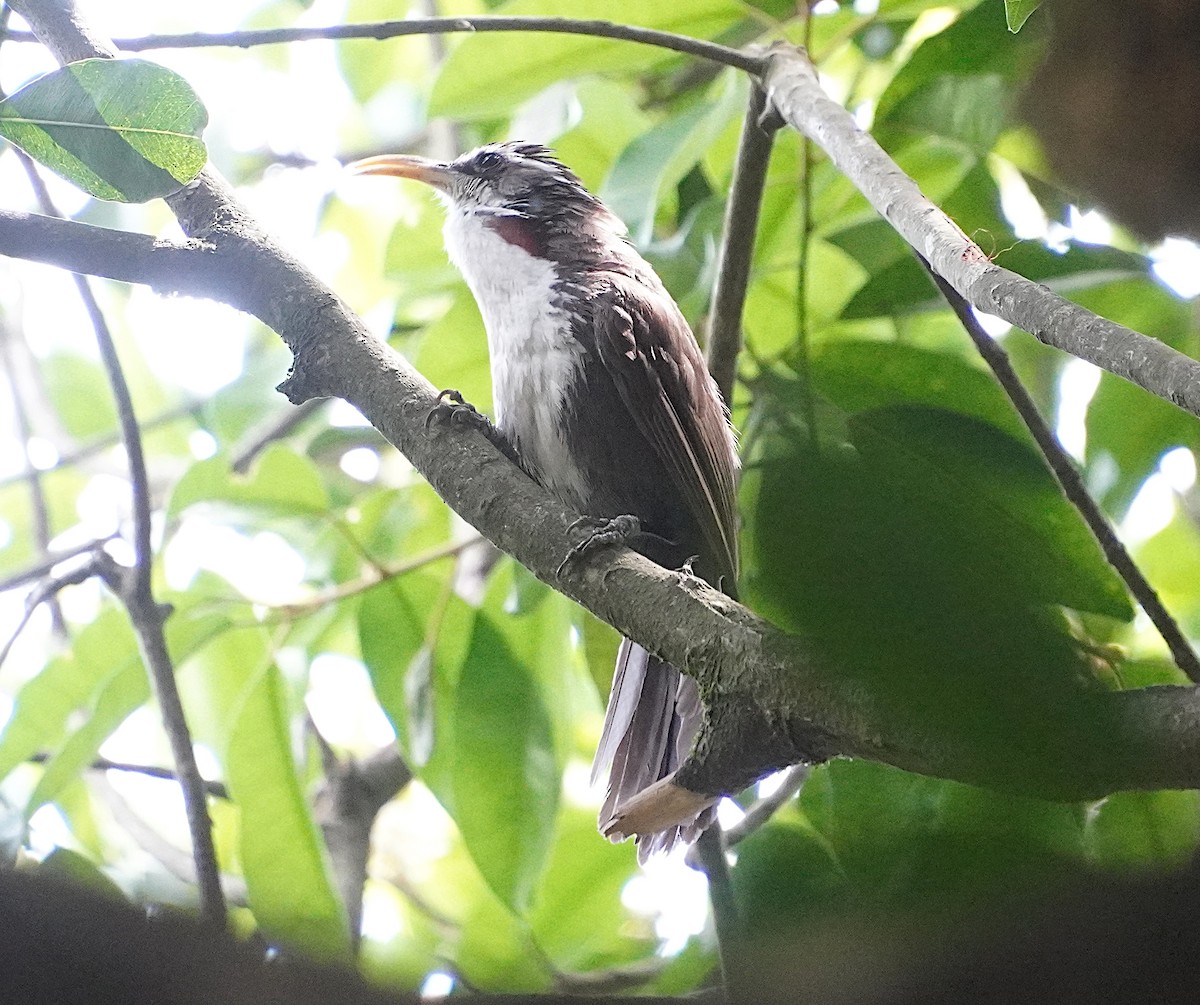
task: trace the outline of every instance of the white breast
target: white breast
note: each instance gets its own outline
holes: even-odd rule
[[[582,509],[586,499],[584,478],[567,449],[559,417],[566,388],[580,367],[586,350],[571,336],[566,312],[552,306],[552,286],[558,277],[553,264],[505,241],[479,217],[450,206],[443,234],[449,257],[464,276],[480,308],[488,338],[496,425],[514,441],[519,456],[539,481],[568,502]]]

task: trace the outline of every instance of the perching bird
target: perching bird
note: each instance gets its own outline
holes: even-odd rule
[[[652,269],[625,238],[625,227],[547,148],[529,142],[491,143],[448,163],[401,155],[373,157],[351,165],[356,172],[412,178],[433,186],[446,202],[445,248],[477,299],[488,335],[496,429],[528,474],[584,516],[603,520],[632,514],[641,527],[626,543],[660,564],[676,570],[692,560],[693,573],[731,593],[737,581],[735,493],[736,449],[727,411],[683,314]],[[632,797],[674,772],[689,751],[703,714],[695,683],[633,642],[622,640],[593,776],[612,766],[599,826],[609,837],[621,837],[621,808]],[[639,834],[639,855],[696,838],[711,818],[712,798],[691,797],[664,783],[666,830]]]

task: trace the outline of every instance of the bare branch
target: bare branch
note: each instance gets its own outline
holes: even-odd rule
[[[559,17],[474,16],[470,17],[436,17],[342,25],[256,29],[216,33],[163,34],[113,39],[112,44],[126,52],[173,48],[226,47],[248,48],[253,46],[291,43],[315,40],[384,39],[420,34],[519,32],[583,35],[642,44],[667,49],[757,74],[763,70],[763,59],[719,44],[663,31],[600,20],[587,20]],[[41,40],[37,33],[9,32],[6,41],[35,42]],[[25,4],[13,4],[20,11]],[[103,46],[103,54],[112,54]]]
[[[326,405],[326,399],[313,399],[298,406],[290,407],[284,406],[286,410],[272,417],[266,422],[250,431],[244,442],[234,450],[231,465],[232,471],[239,474],[246,474],[256,457],[270,444],[289,435],[316,412]]]
[[[407,785],[413,776],[394,743],[362,762],[325,756],[328,745],[313,725],[312,730],[323,747],[323,758],[326,762],[326,777],[314,799],[314,816],[322,831],[328,849],[337,887],[347,911],[352,945],[358,947],[362,923],[363,889],[367,876],[371,829],[380,810]]]
[[[100,551],[106,542],[116,536],[115,534],[105,538],[85,542],[79,545],[60,551],[49,552],[37,563],[0,581],[0,592],[11,590],[42,579],[50,574],[56,566],[85,553]]]
[[[733,826],[724,830],[726,847],[731,847],[744,840],[764,825],[801,790],[811,770],[810,765],[797,765],[788,769],[776,790],[769,795],[763,797],[750,806],[743,819]]]
[[[225,927],[226,909],[212,835],[204,781],[198,769],[163,627],[169,611],[155,600],[152,585],[153,550],[151,493],[140,431],[127,381],[109,326],[85,276],[75,275],[76,285],[94,332],[102,364],[112,391],[128,462],[133,501],[133,542],[136,563],[129,570],[119,570],[110,562],[105,580],[126,607],[154,688],[177,771],[186,811],[198,881],[201,917],[216,929]],[[71,11],[52,2],[23,4],[17,8],[36,31],[47,29],[39,15],[44,15],[50,24],[86,37],[82,23]],[[33,176],[41,209],[50,218],[59,216],[37,174]],[[58,20],[66,16],[66,25]]]
[[[26,598],[24,611],[22,617],[0,649],[0,666],[2,666],[13,646],[28,623],[37,607],[56,598],[59,592],[68,586],[77,585],[99,574],[99,564],[107,557],[98,545],[89,544],[89,547],[95,549],[90,559],[78,567],[55,577],[47,578],[38,583]]]
[[[451,542],[429,550],[390,567],[373,567],[358,580],[344,582],[304,600],[276,605],[276,609],[289,617],[300,617],[323,609],[331,604],[366,591],[385,581],[403,576],[438,561],[455,556],[479,543],[483,539],[475,534],[466,540]]]
[[[724,220],[724,234],[713,292],[706,347],[709,368],[727,406],[731,408],[737,358],[742,342],[742,316],[748,284],[760,209],[776,123],[763,118],[767,109],[765,93],[753,84],[744,120]]]
[[[107,758],[99,757],[90,762],[89,769],[95,771],[115,771],[142,775],[155,779],[178,782],[178,776],[175,770],[158,766],[111,760]],[[205,780],[205,786],[208,794],[216,798],[223,799],[230,799],[226,785],[222,782]],[[36,753],[28,758],[29,763],[44,764],[51,760],[51,755],[46,753]]]
[[[790,125],[812,138],[905,240],[976,309],[1001,317],[1046,343],[1103,368],[1200,417],[1200,363],[1152,338],[1111,322],[990,261],[985,253],[918,189],[870,135],[859,128],[849,113],[825,94],[806,55],[792,47],[778,44],[768,54],[764,85],[773,104]]]
[[[0,254],[50,264],[76,273],[147,285],[158,292],[225,299],[223,288],[228,282],[228,277],[215,261],[214,248],[197,240],[180,244],[157,240],[147,235],[125,232],[45,215],[0,210]]]
[[[1099,506],[1088,492],[1081,475],[1038,410],[1037,406],[1013,369],[1005,350],[984,331],[970,307],[957,291],[922,259],[935,284],[951,306],[979,352],[994,374],[1032,436],[1064,494],[1084,519],[1108,561],[1121,577],[1160,633],[1180,670],[1193,682],[1200,682],[1200,662],[1174,618],[1168,611],[1109,523]]]

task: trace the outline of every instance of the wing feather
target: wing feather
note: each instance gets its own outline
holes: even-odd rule
[[[651,445],[704,538],[714,570],[707,571],[710,579],[730,592],[735,588],[737,573],[735,486],[736,453],[727,413],[685,320],[667,294],[648,296],[634,280],[616,276],[595,298],[593,329],[597,353],[637,427]]]

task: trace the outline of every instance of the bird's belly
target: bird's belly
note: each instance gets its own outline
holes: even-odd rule
[[[497,426],[511,439],[522,462],[535,479],[575,508],[585,510],[588,494],[584,476],[567,445],[563,417],[563,402],[566,389],[579,370],[579,347],[550,346],[543,343],[538,346],[527,345],[525,351],[515,355],[493,351],[491,359]]]

